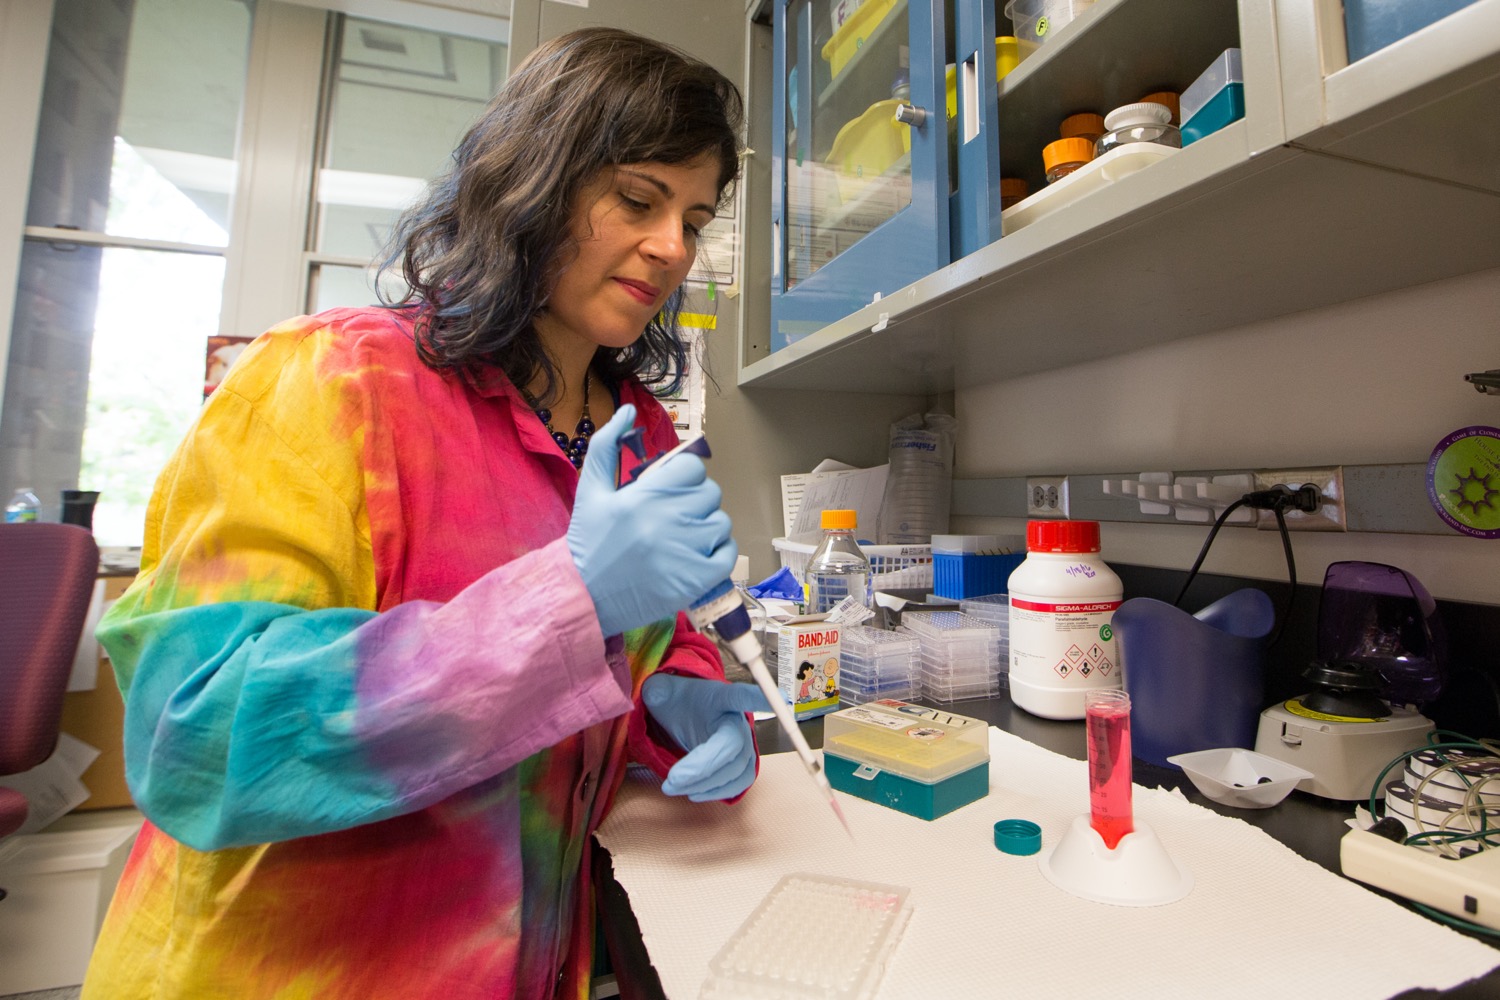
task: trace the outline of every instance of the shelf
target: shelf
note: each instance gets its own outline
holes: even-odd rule
[[[999,137],[1003,176],[1025,177],[1034,193],[1045,186],[1041,149],[1058,137],[1058,123],[1070,114],[1089,111],[1104,115],[1116,107],[1161,90],[1183,91],[1226,48],[1240,46],[1236,0],[1098,0],[1094,7],[1062,28],[1055,38],[1041,45],[999,83]],[[1078,73],[1078,66],[1090,66],[1089,73]]]
[[[1056,368],[1500,265],[1500,198],[1479,191],[1297,149],[1277,148],[1252,158],[1246,148],[1249,127],[1243,120],[1136,174],[1042,219],[741,370],[739,384],[749,387],[930,394]]]

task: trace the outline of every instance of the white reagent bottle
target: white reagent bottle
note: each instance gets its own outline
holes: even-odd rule
[[[1123,586],[1118,576],[1099,558],[1099,523],[1092,521],[1030,521],[1027,532],[1027,557],[1009,578],[1010,693],[1013,703],[1033,714],[1052,719],[1081,719],[1085,717],[1084,696],[1086,690],[1123,687],[1119,656],[1111,625],[1113,613],[1123,599]]]

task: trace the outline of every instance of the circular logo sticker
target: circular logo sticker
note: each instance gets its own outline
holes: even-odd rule
[[[1429,459],[1426,482],[1430,503],[1445,523],[1464,534],[1487,539],[1500,538],[1500,429],[1486,426],[1471,426],[1453,432],[1439,442]]]
[[[1038,37],[1046,35],[1049,29],[1050,25],[1048,17],[1044,15],[1038,18],[1035,27],[1035,32]]]
[[[1103,624],[1099,630],[1099,638],[1104,641],[1109,641],[1113,635],[1111,624]]]

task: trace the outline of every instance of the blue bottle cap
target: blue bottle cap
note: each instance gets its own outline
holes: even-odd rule
[[[1041,829],[1039,825],[1031,821],[1020,819],[1005,819],[994,824],[994,838],[995,846],[1004,853],[1014,855],[1033,855],[1041,849]]]

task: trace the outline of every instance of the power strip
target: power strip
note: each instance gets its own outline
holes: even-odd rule
[[[1352,830],[1341,839],[1340,850],[1341,867],[1344,875],[1475,923],[1500,930],[1500,849],[1483,850],[1460,859],[1447,858],[1416,847],[1401,844],[1367,831]]]

